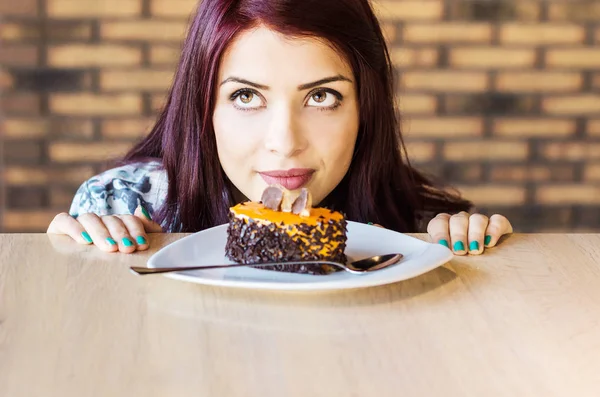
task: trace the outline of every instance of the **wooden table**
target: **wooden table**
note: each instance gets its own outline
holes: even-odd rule
[[[137,277],[128,271],[130,265],[143,265],[152,252],[185,235],[152,235],[152,250],[132,255],[102,253],[93,247],[79,246],[63,236],[0,234],[0,397],[170,396],[211,396],[220,397],[247,396],[355,397],[381,396],[600,396],[600,235],[513,235],[481,257],[461,257],[425,275],[393,285],[353,291],[316,293],[287,293],[220,288],[181,282],[161,276]]]

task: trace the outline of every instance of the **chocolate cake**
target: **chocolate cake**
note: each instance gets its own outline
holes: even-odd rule
[[[345,263],[346,259],[344,252],[346,245],[346,221],[343,214],[323,208],[313,208],[310,192],[306,189],[302,189],[299,195],[295,196],[280,185],[267,187],[260,202],[247,202],[231,207],[229,215],[228,236],[225,250],[227,258],[237,263],[256,264],[271,262],[329,260]],[[275,265],[273,266],[256,266],[262,269],[311,274],[327,274],[340,269],[329,265]]]

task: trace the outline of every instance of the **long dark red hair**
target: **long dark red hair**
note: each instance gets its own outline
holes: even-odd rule
[[[212,121],[220,60],[229,43],[240,32],[261,24],[286,35],[297,37],[318,37],[326,40],[343,55],[352,68],[356,83],[359,102],[360,123],[353,161],[344,179],[320,205],[344,212],[349,220],[378,223],[388,228],[403,232],[416,232],[427,218],[438,212],[455,212],[469,209],[470,203],[437,187],[426,177],[411,167],[406,156],[395,109],[393,71],[383,34],[368,0],[202,0],[193,18],[166,104],[150,134],[133,148],[123,159],[128,162],[152,158],[160,158],[168,174],[169,184],[166,203],[155,215],[155,219],[172,231],[193,232],[227,222],[228,209],[233,203],[232,186],[220,166]]]

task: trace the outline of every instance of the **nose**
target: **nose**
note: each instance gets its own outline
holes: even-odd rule
[[[292,109],[280,107],[279,109],[274,109],[273,116],[267,128],[267,132],[265,138],[265,148],[270,152],[279,156],[289,158],[297,155],[303,151],[307,146],[307,142],[301,131],[299,116]]]

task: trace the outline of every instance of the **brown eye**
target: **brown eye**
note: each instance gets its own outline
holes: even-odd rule
[[[327,93],[323,91],[313,94],[312,98],[315,102],[320,103],[324,102],[325,101],[327,97]]]
[[[242,103],[247,104],[251,102],[253,98],[254,94],[250,92],[246,92],[241,94],[240,93],[239,97]]]

